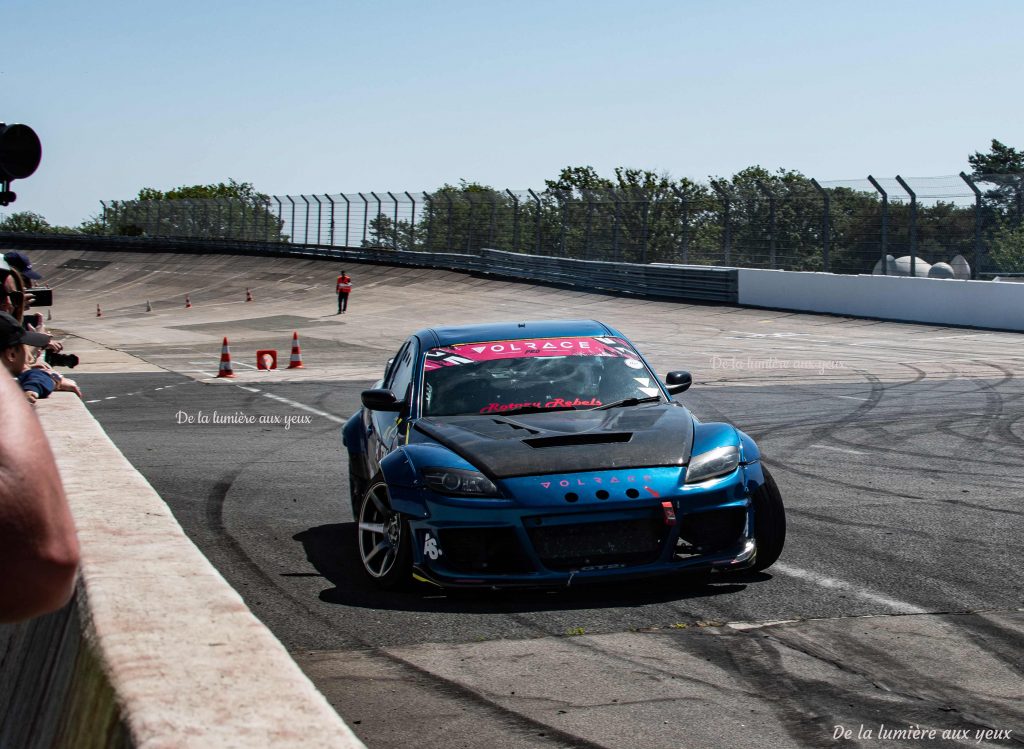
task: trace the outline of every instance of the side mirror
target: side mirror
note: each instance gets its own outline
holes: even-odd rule
[[[369,410],[374,411],[396,412],[401,411],[405,404],[403,401],[399,401],[391,390],[382,388],[380,389],[371,389],[362,391],[361,396],[361,400],[363,407]]]
[[[665,382],[669,393],[674,395],[686,391],[692,384],[692,377],[690,373],[686,371],[671,371],[666,374]]]

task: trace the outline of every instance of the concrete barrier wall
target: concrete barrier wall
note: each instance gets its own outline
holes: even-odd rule
[[[921,278],[861,275],[855,276],[771,270],[738,269],[738,303],[745,306],[827,313],[902,321],[1024,331],[1024,284]]]
[[[116,448],[78,398],[60,392],[36,406],[56,456],[79,534],[83,561],[76,596],[63,611],[22,624],[0,626],[0,747],[325,747],[348,749],[364,747],[281,646],[186,536],[164,502]]]

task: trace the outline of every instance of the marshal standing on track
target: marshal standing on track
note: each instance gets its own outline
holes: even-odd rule
[[[337,277],[336,290],[338,298],[338,310],[337,314],[341,314],[347,310],[348,300],[352,288],[351,279],[345,271],[342,271],[342,274]]]

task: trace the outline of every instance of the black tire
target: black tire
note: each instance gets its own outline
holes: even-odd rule
[[[411,579],[411,531],[407,522],[400,514],[392,511],[387,485],[379,474],[371,481],[362,496],[356,518],[357,547],[364,573],[379,588],[389,590],[408,584]]]
[[[765,481],[754,493],[753,502],[755,518],[754,525],[754,534],[756,546],[755,562],[751,569],[759,572],[769,567],[777,561],[784,547],[786,535],[786,522],[784,505],[778,487],[768,469],[762,465]]]

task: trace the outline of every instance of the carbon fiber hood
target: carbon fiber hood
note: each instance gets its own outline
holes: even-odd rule
[[[693,420],[689,410],[679,405],[658,403],[604,410],[557,411],[508,416],[480,415],[423,418],[417,421],[415,429],[453,451],[491,477],[497,479],[531,475],[662,466],[683,466],[689,461],[693,436]]]

